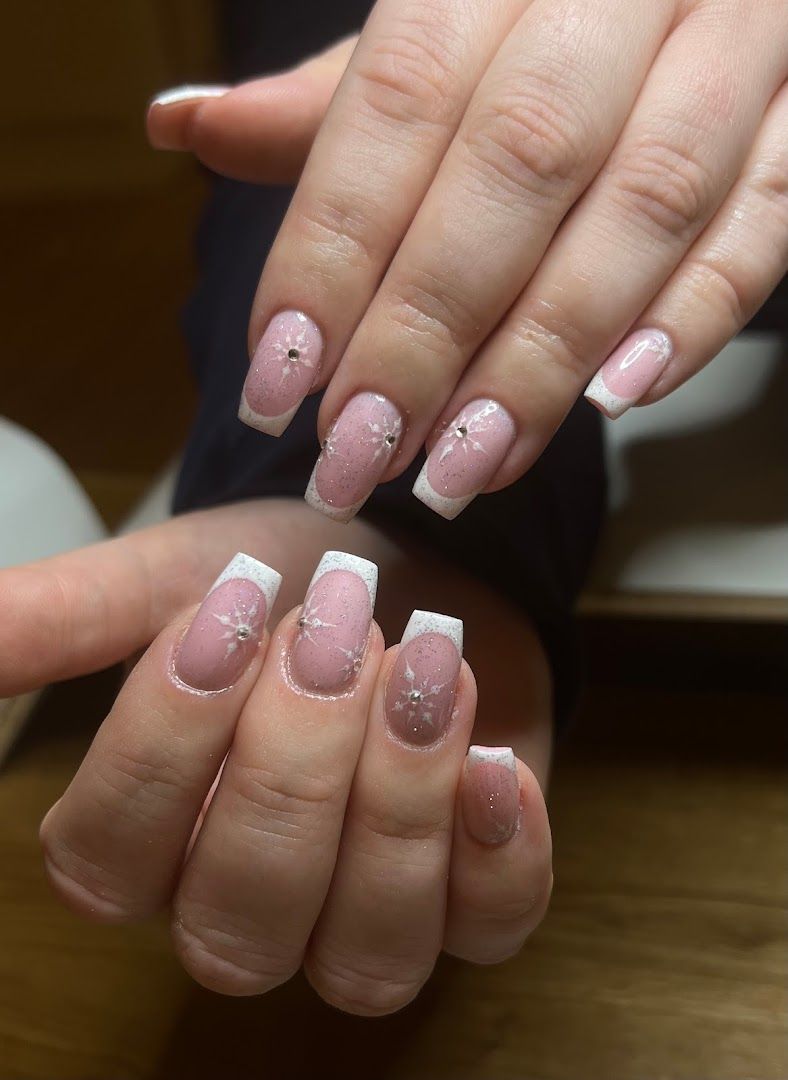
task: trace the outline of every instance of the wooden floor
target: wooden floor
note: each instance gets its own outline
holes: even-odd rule
[[[173,1080],[330,1077],[399,1080],[784,1080],[788,1075],[785,1021],[786,792],[780,699],[763,686],[755,652],[740,662],[736,683],[719,690],[725,660],[683,685],[670,675],[683,648],[664,628],[644,677],[624,686],[625,662],[610,669],[616,682],[592,684],[575,728],[558,755],[551,798],[557,881],[552,913],[518,959],[485,971],[447,960],[417,1002],[396,1017],[373,1021],[347,1018],[322,1005],[300,979],[261,1000],[223,999],[193,986],[171,958],[165,924],[122,930],[83,925],[53,902],[43,880],[35,833],[39,820],[72,775],[113,694],[112,674],[54,688],[43,700],[28,732],[0,776],[0,1080]],[[4,387],[3,410],[48,438],[77,467],[112,520],[181,439],[192,403],[176,327],[176,313],[189,281],[188,238],[200,191],[187,187],[114,205],[0,211],[8,265],[15,265],[10,322],[4,328],[5,350],[17,360]]]

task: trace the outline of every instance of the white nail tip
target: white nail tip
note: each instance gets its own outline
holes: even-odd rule
[[[216,580],[208,593],[212,592],[221,585],[230,580],[247,579],[253,582],[265,596],[266,604],[266,620],[274,605],[283,577],[275,570],[267,565],[244,553],[237,553]]]
[[[616,419],[629,409],[634,402],[628,399],[623,398],[611,392],[605,384],[602,376],[600,372],[591,380],[583,396],[595,405],[607,416],[611,419]]]
[[[489,747],[477,745],[471,745],[468,751],[467,757],[469,766],[488,763],[493,763],[503,766],[516,774],[516,759],[512,747]]]
[[[400,645],[404,646],[418,636],[429,633],[442,635],[448,637],[455,645],[461,657],[463,650],[463,624],[462,620],[449,616],[433,612],[418,609],[413,611],[401,639]]]
[[[271,436],[278,437],[286,430],[301,405],[300,401],[288,411],[275,417],[266,417],[254,411],[249,405],[244,394],[242,395],[238,412],[239,419],[248,426]]]
[[[152,99],[150,104],[164,106],[178,103],[195,99],[215,98],[223,96],[229,91],[230,87],[213,85],[184,85],[160,92]]]
[[[469,495],[458,498],[451,498],[441,495],[433,489],[427,477],[427,464],[426,461],[412,489],[413,495],[434,511],[447,520],[453,520],[463,511],[476,496],[479,492],[474,492]]]
[[[331,519],[345,524],[354,517],[367,501],[367,497],[348,507],[336,507],[326,503],[318,493],[315,482],[316,465],[311,476],[304,498],[308,505]]]
[[[351,572],[363,580],[369,592],[371,606],[374,610],[378,577],[378,568],[376,564],[363,558],[344,552],[331,550],[326,552],[322,557],[314,573],[310,583],[310,589],[325,573],[336,570]]]

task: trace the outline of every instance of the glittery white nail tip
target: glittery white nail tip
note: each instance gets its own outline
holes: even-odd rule
[[[336,507],[326,503],[318,493],[315,482],[315,471],[314,469],[305,494],[305,500],[309,506],[335,521],[345,523],[351,520],[363,506],[367,499],[365,498],[348,507]]]
[[[516,760],[512,747],[489,747],[477,745],[471,745],[468,751],[467,757],[469,765],[492,763],[501,765],[516,774]]]
[[[160,92],[152,98],[150,105],[165,106],[195,99],[217,98],[225,95],[229,90],[230,86],[212,85],[184,85]]]
[[[610,419],[615,419],[619,417],[630,408],[633,402],[627,399],[622,398],[608,390],[601,375],[597,374],[589,384],[584,393],[584,397]]]
[[[463,624],[462,620],[449,616],[433,612],[418,609],[413,611],[401,639],[400,646],[406,645],[413,639],[424,634],[439,634],[447,637],[454,643],[460,655],[462,655],[463,647]]]
[[[209,591],[213,591],[228,580],[247,579],[253,582],[265,596],[266,604],[266,619],[269,615],[274,605],[283,577],[275,570],[267,565],[244,553],[237,553],[218,577]]]
[[[275,417],[264,416],[254,411],[249,405],[244,394],[242,395],[238,412],[238,418],[247,425],[263,433],[276,437],[280,436],[286,429],[300,407],[301,401],[286,412]]]
[[[310,589],[326,572],[338,570],[354,573],[364,581],[369,593],[371,605],[373,609],[375,604],[378,576],[378,568],[376,564],[363,558],[348,553],[332,550],[325,553],[321,559],[314,573],[310,585]]]
[[[453,520],[466,508],[475,497],[477,493],[458,498],[451,498],[441,495],[434,490],[427,479],[427,464],[425,463],[412,489],[413,495],[434,511],[447,520]]]

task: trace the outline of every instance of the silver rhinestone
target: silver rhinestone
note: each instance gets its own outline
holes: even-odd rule
[[[297,621],[297,626],[302,629],[307,626],[307,621],[305,617],[300,617]]]
[[[250,627],[241,626],[237,628],[236,635],[239,640],[244,640],[250,637],[251,631]]]
[[[300,357],[300,352],[298,348],[292,347],[287,352],[288,359],[292,361],[297,361]]]
[[[396,435],[389,433],[385,435],[385,441],[387,445],[392,446],[396,441]]]
[[[455,433],[458,438],[463,438],[467,436],[468,432],[467,426],[461,425],[456,428]]]
[[[412,690],[409,694],[409,700],[413,703],[417,703],[422,700],[422,695],[421,691],[417,690]]]

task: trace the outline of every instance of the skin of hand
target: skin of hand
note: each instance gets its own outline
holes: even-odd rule
[[[279,435],[306,393],[326,387],[318,428],[323,451],[307,495],[311,504],[342,521],[352,516],[376,484],[401,473],[425,443],[431,454],[414,490],[432,509],[452,518],[478,493],[506,487],[531,467],[580,393],[610,417],[663,398],[704,366],[758,309],[788,267],[788,5],[778,0],[476,0],[379,0],[358,41],[346,41],[292,71],[234,88],[194,88],[155,99],[147,120],[153,145],[190,150],[219,172],[264,183],[298,178],[294,199],[265,265],[250,320],[251,371],[242,396],[241,417],[262,430]]]
[[[203,985],[231,995],[262,994],[303,968],[319,994],[341,1010],[376,1016],[401,1008],[419,992],[441,950],[477,963],[494,963],[514,954],[545,913],[552,883],[550,833],[543,793],[550,756],[550,687],[544,655],[523,614],[458,571],[438,569],[426,554],[402,548],[361,520],[340,527],[291,500],[262,500],[191,514],[133,534],[27,566],[0,571],[0,694],[8,695],[114,663],[149,646],[131,672],[72,782],[41,824],[47,872],[59,898],[84,917],[111,923],[135,921],[169,907],[175,947],[183,966]],[[460,655],[461,622],[424,611],[409,618],[414,596],[427,609],[456,612],[467,622],[466,650],[483,682],[495,686],[492,702],[477,712],[475,679]],[[378,614],[399,644],[384,652],[383,636],[372,618],[375,566],[380,566]],[[479,747],[467,750],[472,737],[516,747]],[[337,541],[360,556],[324,554]]]

